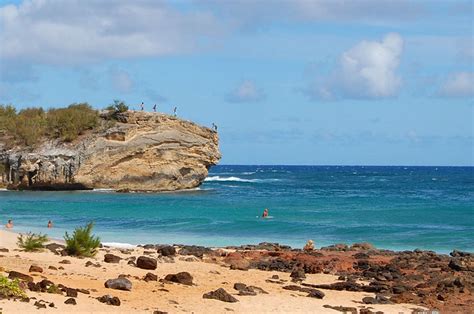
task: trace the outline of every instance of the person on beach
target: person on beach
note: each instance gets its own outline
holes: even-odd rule
[[[7,224],[4,226],[8,229],[14,228],[13,227],[13,221],[12,220],[8,220]]]
[[[153,110],[155,113],[156,111],[157,105],[155,104],[154,103]]]
[[[268,216],[268,209],[264,209],[262,216],[262,218],[267,218]]]
[[[52,228],[53,226],[53,224],[51,220],[49,220],[47,226],[47,228]]]

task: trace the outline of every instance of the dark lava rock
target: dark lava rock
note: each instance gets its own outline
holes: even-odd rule
[[[119,263],[122,258],[113,254],[105,254],[104,257],[104,262],[109,263]]]
[[[68,297],[74,297],[74,298],[78,296],[78,292],[77,290],[72,288],[67,288],[66,286],[65,290],[67,298]]]
[[[132,283],[126,278],[118,278],[114,279],[110,279],[105,282],[105,287],[108,288],[120,290],[130,291],[132,288]]]
[[[128,265],[136,267],[136,263],[134,261],[130,260],[127,262],[127,266]]]
[[[325,308],[327,308],[332,309],[337,311],[342,312],[346,314],[357,314],[357,308],[353,307],[338,306],[324,305],[322,306]]]
[[[5,248],[0,248],[0,252],[6,253],[9,252],[9,249]]]
[[[168,314],[168,312],[157,310],[156,310],[152,312],[154,313],[152,314]]]
[[[192,255],[196,257],[201,258],[206,254],[207,255],[212,253],[213,251],[209,248],[201,246],[197,246],[191,245],[193,246],[184,246],[179,250],[179,254],[182,255]]]
[[[66,304],[75,305],[77,304],[75,299],[73,298],[68,298],[64,303]]]
[[[48,269],[52,270],[56,270],[58,269],[54,266],[48,266]]]
[[[290,276],[293,280],[294,281],[301,281],[306,278],[304,270],[301,268],[296,268],[291,272]]]
[[[365,253],[359,252],[353,255],[355,257],[353,258],[360,259],[369,259],[369,255]]]
[[[279,276],[277,275],[272,275],[272,277],[270,278],[275,279],[279,279]]]
[[[39,283],[35,283],[31,281],[27,283],[27,286],[30,291],[37,292],[41,292],[41,287]]]
[[[323,299],[325,295],[322,291],[316,289],[312,289],[307,296],[307,297],[311,297],[321,299]]]
[[[97,268],[101,267],[101,264],[99,263],[94,263],[90,261],[87,261],[85,265],[87,267],[94,266],[92,267],[97,267]]]
[[[41,280],[38,284],[40,287],[42,291],[44,291],[48,289],[49,288],[55,284],[51,281],[46,279]]]
[[[448,265],[450,268],[456,271],[464,271],[468,270],[468,269],[461,260],[453,258],[454,259],[451,259]]]
[[[71,264],[71,261],[69,260],[63,260],[58,263],[60,264]]]
[[[150,270],[155,270],[157,267],[157,260],[149,257],[143,256],[141,256],[137,259],[136,264],[136,265],[138,268]]]
[[[47,306],[54,308],[55,306],[56,305],[52,302]]]
[[[121,303],[119,298],[117,297],[113,297],[110,295],[105,295],[101,297],[98,297],[97,299],[99,302],[107,304],[107,305],[120,306]]]
[[[222,288],[218,288],[220,289],[203,294],[203,298],[208,299],[214,299],[225,302],[232,302],[230,303],[238,302],[238,300],[234,297],[228,293]]]
[[[29,269],[29,272],[37,272],[41,273],[43,272],[43,268],[42,268],[39,266],[35,265],[31,265]]]
[[[392,303],[388,298],[381,295],[376,295],[374,299],[374,297],[364,297],[362,300],[363,303],[368,304],[390,304]]]
[[[172,246],[162,246],[157,249],[157,253],[161,254],[163,256],[175,256],[176,254],[176,249]]]
[[[456,250],[454,250],[449,254],[453,257],[474,257],[474,254],[472,253]]]
[[[44,247],[49,250],[53,253],[57,255],[61,255],[61,253],[65,248],[65,246],[57,243],[50,243],[44,246]]]
[[[36,308],[38,309],[42,308],[46,309],[46,304],[43,303],[39,301],[35,301],[34,306],[38,307]]]
[[[181,273],[173,274],[168,274],[165,278],[166,281],[168,281],[182,284],[187,285],[192,285],[193,283],[193,277],[187,272],[179,272]]]
[[[370,250],[374,249],[374,246],[372,244],[365,242],[361,243],[354,243],[351,247],[352,250]]]
[[[152,281],[156,281],[158,280],[158,276],[152,273],[148,272],[143,279],[143,280],[147,282]]]
[[[322,247],[321,250],[330,251],[348,251],[349,249],[348,245],[339,243],[341,244],[336,244],[325,247]]]
[[[9,274],[8,278],[11,279],[18,279],[24,281],[31,282],[33,281],[33,277],[30,276],[16,271],[10,271]]]

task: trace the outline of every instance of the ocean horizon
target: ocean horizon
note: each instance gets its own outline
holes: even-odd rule
[[[185,191],[161,193],[116,193],[110,190],[47,192],[0,191],[0,216],[3,222],[13,218],[16,232],[43,232],[54,238],[62,238],[65,231],[71,232],[76,227],[94,220],[96,233],[104,242],[119,245],[132,245],[152,243],[191,244],[217,247],[265,242],[276,242],[300,248],[311,238],[318,247],[339,243],[369,242],[380,248],[396,250],[420,249],[446,253],[454,249],[474,251],[474,166],[331,166],[262,165],[219,165],[211,168],[208,176],[199,188]],[[259,218],[265,208],[269,208],[271,219]],[[54,229],[46,229],[48,219],[54,222]]]

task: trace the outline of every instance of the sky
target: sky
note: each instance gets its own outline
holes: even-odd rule
[[[157,1],[153,0],[39,0],[17,1],[0,0],[0,104],[14,104],[19,109],[32,106],[61,107],[84,101],[100,110],[119,98],[136,110],[143,100],[148,111],[156,103],[160,112],[171,113],[176,105],[180,117],[208,126],[214,123],[218,126],[223,164],[378,165],[424,165],[474,166],[474,10],[472,1],[302,0]]]

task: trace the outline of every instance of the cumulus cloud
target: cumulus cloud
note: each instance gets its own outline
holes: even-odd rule
[[[442,84],[439,90],[439,95],[446,97],[470,97],[474,96],[474,72],[457,72],[459,73],[454,73],[450,75],[446,81]]]
[[[265,99],[265,94],[263,89],[257,87],[253,81],[247,80],[242,82],[227,95],[226,98],[227,101],[233,103],[256,102],[261,101]]]
[[[123,70],[117,69],[113,69],[109,71],[109,73],[110,81],[113,87],[118,91],[122,93],[128,93],[132,90],[134,83],[129,73]]]
[[[173,54],[191,51],[197,47],[199,42],[211,35],[216,35],[222,28],[217,26],[212,13],[199,11],[186,12],[177,10],[161,1],[143,0],[130,1],[126,0],[105,1],[97,0],[29,0],[17,5],[7,5],[0,8],[0,23],[2,47],[0,51],[0,57],[7,59],[16,59],[45,64],[74,64],[99,61],[109,58],[124,58]]]
[[[403,39],[399,34],[393,33],[389,33],[380,41],[362,41],[342,54],[339,59],[336,68],[326,75],[319,75],[309,87],[304,90],[307,95],[314,99],[358,98],[372,99],[392,97],[397,95],[399,89],[401,84],[401,78],[397,73],[403,48]]]

